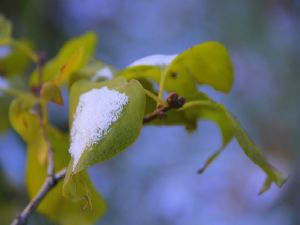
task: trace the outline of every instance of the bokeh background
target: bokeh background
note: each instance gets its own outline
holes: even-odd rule
[[[300,225],[300,137],[300,106],[299,102],[300,78],[300,0],[294,0],[183,0],[0,0],[0,12],[14,22],[14,36],[19,37],[27,37],[32,40],[37,49],[44,50],[52,57],[66,39],[89,30],[97,31],[100,39],[97,50],[98,58],[119,68],[123,68],[137,58],[152,54],[172,54],[180,52],[193,45],[210,40],[221,41],[229,50],[235,66],[235,85],[230,95],[226,96],[215,92],[207,87],[200,88],[213,96],[216,100],[225,104],[240,120],[251,136],[264,150],[274,165],[289,175],[289,180],[283,188],[272,187],[270,191],[261,196],[257,194],[265,175],[245,157],[237,143],[233,141],[217,161],[201,176],[195,173],[205,160],[221,143],[220,132],[214,124],[209,122],[200,122],[196,132],[188,134],[183,127],[160,127],[148,126],[144,128],[137,142],[126,151],[113,159],[90,169],[90,173],[96,186],[108,203],[108,210],[105,216],[98,224],[106,225],[202,225]],[[11,129],[8,133],[0,134],[0,224],[8,224],[28,200],[26,195],[24,183],[25,145]],[[53,119],[64,128],[67,122],[66,108],[52,108]],[[41,215],[35,213],[29,224],[54,224]]]

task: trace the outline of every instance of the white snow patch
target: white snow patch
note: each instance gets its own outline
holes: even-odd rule
[[[79,101],[75,114],[72,126],[71,133],[71,145],[69,151],[72,156],[74,160],[73,169],[74,170],[82,154],[86,148],[90,147],[97,142],[100,141],[109,130],[110,126],[118,119],[124,107],[128,102],[128,96],[115,90],[111,90],[106,87],[103,87],[99,89],[93,89],[81,95]]]
[[[94,82],[98,80],[100,78],[104,78],[108,80],[109,80],[113,79],[114,75],[111,69],[107,66],[104,67],[96,72],[96,73],[92,78],[91,80]]]
[[[7,45],[2,45],[4,46],[0,46],[0,59],[7,57],[11,52],[11,47]]]
[[[157,55],[152,55],[141,58],[135,61],[128,66],[129,67],[131,67],[141,65],[159,66],[166,66],[170,65],[175,58],[176,58],[177,54],[169,55],[163,55],[155,54]]]
[[[0,96],[4,95],[3,94],[2,92],[1,94],[1,89],[4,90],[9,88],[10,86],[10,85],[7,79],[6,79],[0,75]]]

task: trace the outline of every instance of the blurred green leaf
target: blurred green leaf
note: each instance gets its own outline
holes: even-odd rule
[[[95,189],[87,175],[85,174],[83,179],[81,180],[85,186],[85,191],[89,198],[89,203],[91,207],[87,208],[85,206],[88,199],[77,199],[77,202],[64,198],[62,194],[62,188],[63,184],[62,182],[58,183],[56,187],[50,191],[37,208],[38,211],[46,215],[52,220],[64,225],[87,225],[94,224],[103,214],[106,208],[104,201]],[[29,196],[33,198],[39,190],[47,176],[47,166],[38,163],[35,152],[28,149],[28,153],[26,175],[26,184]],[[67,135],[63,134],[53,127],[47,127],[47,133],[55,155],[55,168],[56,172],[66,167],[68,162],[70,159],[68,152],[69,143],[69,139]],[[30,145],[28,145],[29,149]]]
[[[43,84],[40,92],[43,99],[47,101],[51,101],[59,105],[63,105],[63,100],[61,94],[60,88],[53,82],[50,81]]]
[[[5,96],[1,96],[0,94],[0,116],[1,120],[0,125],[0,133],[8,129],[10,125],[9,120],[9,115],[8,110],[9,112],[9,107],[11,99],[12,98]]]
[[[117,69],[107,64],[95,59],[93,59],[86,65],[85,66],[70,77],[68,84],[70,88],[75,82],[83,79],[86,80],[96,82],[113,79],[113,78],[117,72]]]
[[[9,51],[7,55],[2,58],[0,58],[0,71],[7,76],[14,75],[24,75],[24,74],[30,63],[30,59],[28,56],[28,51],[31,51],[31,46],[30,42],[29,42],[25,40],[21,40],[14,43],[16,43],[17,44],[5,45],[5,46]]]
[[[57,55],[57,56],[46,64],[43,69],[43,81],[49,81],[54,79],[58,75],[57,79],[62,79],[62,81],[66,81],[64,80],[72,74],[72,73],[81,68],[87,63],[93,54],[95,50],[97,38],[95,33],[89,32],[81,36],[76,37],[66,42]],[[31,85],[38,85],[38,75],[36,70],[31,76],[30,81]],[[62,76],[59,75],[61,69],[66,72],[63,72]],[[63,69],[67,64],[67,70]],[[85,50],[79,50],[83,48]],[[69,61],[70,64],[68,64],[68,59]],[[75,60],[76,62],[71,62]],[[84,51],[81,53],[79,52]]]
[[[9,39],[11,36],[12,30],[12,26],[10,21],[5,18],[1,13],[0,16],[0,39]]]
[[[145,107],[145,95],[143,87],[138,81],[134,80],[128,82],[123,78],[120,77],[112,80],[95,83],[84,81],[79,81],[72,86],[70,94],[70,118],[72,118],[76,109],[80,95],[92,89],[97,88],[106,87],[125,94],[128,98],[128,102],[124,107],[117,121],[111,124],[109,130],[101,140],[84,150],[73,172],[76,173],[92,165],[111,158],[129,146],[137,137],[141,129]],[[72,126],[72,119],[71,120],[70,127]],[[88,120],[91,118],[85,118]]]
[[[46,140],[44,138],[43,132],[41,128],[41,122],[38,113],[39,108],[34,108],[38,104],[38,99],[32,95],[28,94],[25,94],[18,97],[12,101],[10,107],[9,112],[9,116],[11,124],[16,131],[23,139],[28,145],[28,149],[36,154],[40,164],[45,164],[47,155],[47,151],[48,147]]]
[[[73,73],[82,67],[82,63],[84,52],[84,48],[82,47],[72,55],[70,57],[66,62],[67,63],[63,64],[58,75],[55,78],[54,82],[59,86],[63,84],[66,80],[68,80],[72,73]]]

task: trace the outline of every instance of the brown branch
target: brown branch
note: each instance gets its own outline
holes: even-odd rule
[[[157,119],[162,119],[166,117],[166,112],[170,110],[172,108],[168,106],[163,106],[165,107],[158,107],[156,110],[149,114],[145,116],[144,116],[143,120],[143,124],[145,124],[151,122],[153,120],[159,118]]]
[[[37,65],[38,77],[38,92],[37,94],[39,98],[39,107],[37,115],[38,115],[41,129],[44,138],[47,144],[48,148],[48,153],[47,177],[39,191],[36,195],[28,204],[20,214],[20,215],[16,217],[12,223],[12,225],[23,225],[27,224],[28,218],[32,212],[36,209],[39,204],[51,189],[56,186],[57,182],[64,178],[66,173],[66,168],[55,174],[55,169],[54,154],[53,149],[49,140],[48,135],[46,130],[47,122],[47,114],[45,109],[46,105],[43,105],[43,101],[40,93],[42,85],[42,72],[43,66],[45,62],[45,56],[43,53],[38,55]]]
[[[181,108],[184,104],[185,103],[185,99],[184,98],[179,96],[175,93],[170,93],[167,99],[168,106],[158,106],[158,108],[156,110],[149,114],[143,117],[143,124],[149,123],[150,122],[155,119],[162,119],[166,118],[167,114],[166,114],[169,110]]]
[[[58,182],[64,178],[66,173],[66,169],[63,169],[57,173],[52,176],[47,176],[47,177],[44,183],[37,194],[36,195],[28,204],[20,214],[14,220],[11,224],[12,225],[23,225],[27,224],[28,219],[31,213],[36,209],[39,204],[53,187],[55,187]]]

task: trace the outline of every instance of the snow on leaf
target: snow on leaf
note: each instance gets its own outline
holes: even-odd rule
[[[85,93],[80,96],[78,105],[76,109],[71,131],[71,145],[69,151],[74,159],[73,170],[74,170],[82,154],[86,148],[90,147],[100,141],[109,130],[110,126],[116,121],[117,121],[124,107],[128,102],[128,96],[115,90],[111,90],[106,87],[103,87],[99,89],[93,89]]]
[[[137,66],[141,65],[158,66],[169,66],[172,62],[177,56],[177,54],[169,55],[165,55],[155,54],[157,55],[152,55],[141,58],[135,61],[128,66],[129,67]]]
[[[111,69],[107,66],[103,67],[103,68],[98,70],[94,76],[93,76],[91,80],[94,82],[95,82],[100,78],[104,78],[108,80],[109,80],[113,79],[114,75]]]

